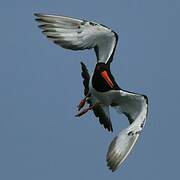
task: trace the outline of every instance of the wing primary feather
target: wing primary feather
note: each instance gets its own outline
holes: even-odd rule
[[[83,79],[84,91],[84,95],[86,96],[88,94],[89,90],[89,84],[90,76],[88,70],[86,66],[82,61],[81,64],[81,68],[82,70],[81,75]]]
[[[104,128],[108,130],[109,132],[113,132],[113,129],[112,124],[110,119],[106,114],[101,106],[99,105],[100,106],[95,106],[93,109],[93,111],[95,115],[99,120],[100,124],[102,124]],[[89,99],[90,107],[92,103],[91,103]]]
[[[37,13],[33,14],[36,16],[36,20],[39,24],[39,28],[41,28],[44,34],[47,35],[50,40],[64,48],[73,50],[77,50],[94,49],[96,54],[97,60],[97,61],[107,63],[112,61],[114,52],[116,47],[118,37],[116,33],[109,28],[103,25],[90,21],[83,20],[69,17],[65,16],[50,15],[46,14]]]

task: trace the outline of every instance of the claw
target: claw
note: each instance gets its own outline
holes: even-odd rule
[[[97,103],[93,105],[88,108],[86,108],[76,115],[75,116],[75,117],[79,117],[83,115],[88,112],[88,111],[93,109],[93,108],[99,104],[100,103]]]
[[[82,108],[83,108],[86,102],[86,99],[85,98],[81,100],[78,106],[77,107],[79,112]]]
[[[79,112],[82,108],[83,108],[87,100],[90,96],[90,93],[88,93],[80,102],[78,106],[77,107]]]
[[[88,108],[86,109],[85,109],[79,113],[75,115],[75,117],[79,117],[83,115],[89,111],[89,108]]]

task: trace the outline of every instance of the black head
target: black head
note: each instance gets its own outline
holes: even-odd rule
[[[110,69],[109,64],[107,64],[99,62],[100,63],[97,63],[95,68],[92,80],[92,84],[95,89],[101,92],[105,92],[110,90],[118,88],[117,87],[117,85],[110,71]]]
[[[104,71],[109,71],[107,72],[111,71],[109,69],[109,65],[108,65],[104,63],[100,62],[96,64],[95,68],[94,73],[98,73],[99,74]]]

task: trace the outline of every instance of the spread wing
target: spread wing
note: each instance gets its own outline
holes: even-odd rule
[[[132,149],[138,138],[145,124],[148,108],[148,100],[146,96],[128,92],[122,90],[118,90],[114,95],[114,100],[113,104],[115,108],[118,112],[123,113],[128,117],[130,124],[130,126],[120,132],[119,135],[114,138],[109,147],[107,155],[107,164],[112,171],[115,171],[121,164],[126,158]]]
[[[47,38],[51,40],[55,43],[59,45],[64,48],[74,50],[79,50],[90,49],[94,48],[97,57],[97,61],[107,63],[109,60],[111,63],[115,49],[117,43],[118,37],[116,33],[110,29],[104,26],[94,22],[83,20],[73,18],[69,17],[53,15],[37,14],[34,15],[38,18],[35,19],[39,22],[39,27],[41,28],[43,33],[47,36]]]

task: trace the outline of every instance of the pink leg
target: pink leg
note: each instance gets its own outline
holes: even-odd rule
[[[88,111],[93,109],[97,104],[95,104],[93,105],[88,108],[86,108],[76,115],[75,116],[75,117],[79,117],[83,115],[88,112]]]
[[[79,112],[82,108],[83,108],[86,102],[88,97],[90,97],[90,94],[87,94],[80,102],[78,106],[77,107]]]

